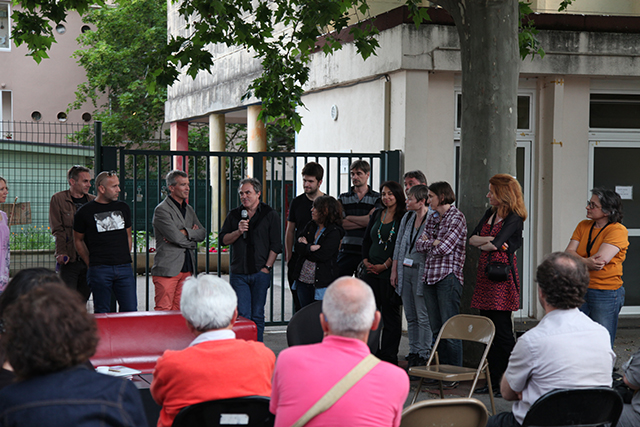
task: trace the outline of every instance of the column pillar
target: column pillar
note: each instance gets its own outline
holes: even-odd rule
[[[217,232],[226,218],[226,214],[228,210],[227,196],[226,165],[226,157],[211,157],[210,170],[212,192],[211,221],[211,230]],[[212,152],[226,152],[226,141],[225,114],[209,114],[209,150]]]
[[[248,106],[247,113],[247,132],[248,152],[267,152],[266,127],[263,121],[258,120],[258,116],[262,109],[261,105]],[[261,176],[255,176],[256,167],[255,166],[252,158],[248,158],[248,176],[257,178],[261,181],[264,188],[266,173],[265,168],[266,162],[266,158],[262,161]],[[263,200],[266,198],[265,193],[263,190]]]
[[[170,122],[170,151],[188,151],[188,122],[185,121]],[[183,164],[183,156],[174,156],[173,161],[173,168],[187,172],[186,165]]]

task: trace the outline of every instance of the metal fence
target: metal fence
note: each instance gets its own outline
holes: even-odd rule
[[[175,168],[183,168],[189,175],[191,183],[189,202],[197,213],[201,221],[208,229],[207,238],[200,247],[196,261],[198,270],[222,275],[227,274],[231,248],[227,251],[216,238],[229,210],[238,206],[237,188],[240,180],[248,176],[258,177],[263,183],[263,201],[271,206],[280,214],[283,240],[289,204],[293,198],[301,192],[302,186],[301,170],[308,161],[315,161],[323,165],[325,174],[321,190],[335,197],[350,188],[349,165],[357,159],[367,160],[372,166],[370,185],[376,189],[386,180],[399,180],[401,176],[402,153],[398,151],[374,153],[291,153],[287,152],[249,153],[134,150],[127,150],[114,147],[102,147],[100,170],[117,170],[121,181],[125,183],[121,197],[131,206],[134,228],[134,245],[136,252],[134,267],[138,273],[145,276],[145,297],[147,311],[152,305],[152,283],[148,273],[153,262],[155,244],[151,222],[154,208],[166,195],[167,190],[163,179],[167,172]],[[284,257],[279,257],[274,269],[274,281],[269,293],[266,310],[267,325],[285,324],[290,319],[292,303],[287,281]]]
[[[152,220],[154,207],[167,195],[163,178],[170,169],[179,168],[188,172],[192,188],[189,202],[208,229],[207,238],[200,246],[196,261],[199,271],[228,275],[230,252],[217,241],[217,234],[229,210],[238,206],[237,188],[240,180],[248,176],[261,178],[263,185],[263,200],[280,213],[283,242],[289,204],[302,190],[301,170],[308,161],[317,161],[326,169],[321,191],[336,197],[350,188],[349,165],[356,159],[366,159],[372,166],[370,185],[376,189],[386,179],[399,180],[402,172],[402,153],[398,151],[374,153],[286,153],[177,152],[149,150],[127,150],[117,147],[91,147],[81,146],[73,141],[72,135],[82,130],[87,124],[25,122],[0,122],[0,175],[6,179],[10,190],[7,202],[0,209],[8,213],[14,212],[15,221],[11,228],[11,275],[24,268],[39,266],[55,269],[54,242],[49,229],[48,216],[50,198],[54,193],[68,188],[66,172],[73,165],[97,166],[94,170],[117,170],[123,190],[121,196],[132,208],[134,236],[134,266],[144,284],[144,295],[139,295],[148,311],[152,306],[153,292],[149,271],[153,261],[155,243],[153,235]],[[286,324],[292,313],[292,302],[286,278],[284,258],[280,256],[274,268],[274,280],[269,295],[266,310],[267,324]],[[99,126],[95,135],[100,135]]]
[[[50,198],[54,193],[68,188],[66,176],[67,170],[73,165],[81,165],[92,166],[94,158],[94,148],[81,146],[71,140],[70,136],[84,128],[85,124],[26,122],[5,121],[0,123],[0,175],[6,179],[9,187],[9,195],[5,204],[0,209],[13,215],[10,240],[11,254],[11,273],[13,274],[23,268],[41,266],[55,269],[54,250],[54,242],[49,229],[48,216]]]

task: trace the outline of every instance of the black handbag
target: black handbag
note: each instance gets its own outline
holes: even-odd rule
[[[494,252],[490,252],[489,259],[485,270],[488,278],[492,281],[499,282],[507,281],[512,267],[511,261],[511,257],[509,255],[509,263],[507,264],[500,262],[490,260]]]
[[[364,280],[364,279],[367,274],[367,269],[364,263],[364,261],[361,261],[358,265],[356,271],[356,277],[362,280]]]

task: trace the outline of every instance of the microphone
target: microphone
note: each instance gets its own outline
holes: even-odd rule
[[[243,209],[241,212],[241,218],[244,220],[248,219],[248,214],[247,210]],[[246,239],[247,235],[246,231],[242,234],[243,239]]]

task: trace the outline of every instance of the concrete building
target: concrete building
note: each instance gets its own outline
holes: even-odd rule
[[[530,217],[525,223],[525,246],[521,254],[523,289],[522,317],[541,317],[543,312],[538,305],[533,273],[545,254],[565,248],[577,223],[585,217],[585,203],[592,187],[602,185],[617,189],[625,200],[625,224],[629,230],[631,244],[625,264],[626,305],[622,314],[640,314],[640,176],[635,169],[640,160],[640,0],[608,2],[581,0],[568,13],[556,14],[558,1],[538,0],[531,6],[540,13],[535,21],[546,57],[522,62],[518,98],[518,176],[523,185]],[[374,152],[399,149],[405,153],[405,170],[422,169],[430,181],[443,180],[457,183],[460,129],[461,76],[458,35],[449,16],[436,10],[432,15],[433,21],[416,29],[397,2],[373,2],[378,4],[378,24],[384,28],[379,35],[380,47],[376,55],[363,62],[351,44],[327,58],[320,52],[313,57],[310,78],[300,111],[304,125],[297,138],[296,152],[328,151]],[[240,100],[249,83],[260,71],[259,63],[243,50],[214,46],[212,50],[216,58],[212,74],[202,72],[195,80],[185,77],[170,88],[165,120],[172,123],[172,138],[176,140],[182,128],[190,121],[209,121],[216,130],[226,121],[247,120],[250,128],[260,107],[258,99]],[[175,33],[182,29],[174,7],[169,6],[169,31]],[[212,149],[219,150],[220,144],[212,131]]]
[[[70,55],[79,48],[76,39],[80,33],[91,29],[90,25],[83,23],[78,13],[70,13],[66,21],[57,26],[54,30],[56,41],[52,46],[48,58],[38,64],[30,57],[26,55],[28,51],[25,45],[16,47],[11,38],[11,14],[14,8],[10,1],[0,0],[0,123],[5,122],[4,129],[0,129],[0,134],[3,138],[13,132],[8,121],[52,123],[87,123],[91,121],[92,106],[89,102],[83,109],[67,112],[68,105],[75,100],[75,93],[78,84],[85,81],[85,72]]]

